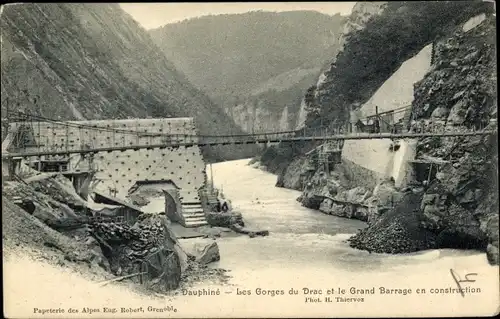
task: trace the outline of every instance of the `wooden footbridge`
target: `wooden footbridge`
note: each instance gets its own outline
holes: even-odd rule
[[[283,143],[292,143],[308,141],[330,141],[353,140],[382,139],[413,139],[429,137],[456,137],[490,135],[497,134],[497,128],[479,129],[441,127],[422,132],[385,133],[342,133],[338,130],[334,132],[323,129],[309,130],[272,132],[248,134],[212,135],[175,134],[163,133],[151,133],[130,129],[120,129],[112,127],[95,126],[76,122],[62,122],[54,120],[50,122],[37,122],[39,126],[49,123],[52,127],[61,125],[61,130],[68,132],[70,127],[73,130],[84,130],[87,135],[99,135],[108,134],[121,136],[120,142],[110,143],[102,147],[82,143],[78,144],[68,144],[66,139],[66,144],[52,145],[44,145],[38,142],[27,145],[22,143],[12,143],[13,133],[2,145],[2,159],[15,158],[65,155],[76,154],[95,154],[101,152],[107,152],[148,149],[163,149],[169,147],[179,147],[260,144]],[[37,138],[41,141],[43,134],[39,133]],[[20,128],[21,124],[16,126]]]

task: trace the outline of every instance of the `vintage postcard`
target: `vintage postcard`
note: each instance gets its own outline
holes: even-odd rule
[[[496,316],[500,311],[496,26],[495,2],[475,1],[200,3],[20,3],[1,6],[2,225],[4,316],[8,318],[220,318]]]

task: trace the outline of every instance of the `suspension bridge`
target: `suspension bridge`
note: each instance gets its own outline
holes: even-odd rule
[[[205,146],[291,143],[318,141],[321,146],[318,156],[318,163],[326,167],[332,152],[339,156],[341,141],[348,140],[390,139],[414,139],[428,137],[482,136],[496,133],[496,126],[489,126],[485,129],[459,127],[427,126],[425,130],[406,132],[395,130],[376,132],[354,132],[337,127],[307,128],[295,131],[268,132],[251,134],[201,135],[197,134],[196,125],[192,118],[133,119],[113,120],[62,121],[34,116],[24,117],[9,122],[2,147],[2,175],[8,178],[21,176],[22,171],[25,167],[40,172],[60,172],[72,180],[76,190],[86,191],[86,181],[92,179],[100,182],[96,191],[103,195],[108,189],[112,198],[126,198],[131,188],[139,182],[168,184],[168,188],[172,195],[170,212],[176,220],[187,227],[206,225],[204,212],[213,210],[213,195],[207,186],[206,164],[201,153],[201,147]]]
[[[84,122],[72,121],[64,122],[44,118],[45,122],[23,121],[9,124],[13,130],[2,144],[2,159],[26,157],[54,156],[76,154],[96,154],[100,152],[107,152],[178,147],[263,144],[304,142],[311,141],[332,141],[382,139],[415,139],[429,137],[456,137],[493,135],[497,133],[497,127],[483,128],[449,127],[442,125],[430,126],[419,132],[380,132],[374,133],[352,132],[344,133],[343,129],[339,128],[328,129],[324,128],[310,129],[303,129],[296,131],[287,131],[244,134],[214,135],[199,135],[194,133],[194,124],[189,128],[184,127],[171,129],[170,122],[167,133],[160,122],[161,129],[153,122],[148,126],[133,120],[88,121]],[[31,142],[24,143],[19,139],[26,139],[26,134],[31,135]],[[24,129],[24,134],[18,134]],[[102,144],[104,137],[107,141]],[[73,135],[80,136],[75,139]]]

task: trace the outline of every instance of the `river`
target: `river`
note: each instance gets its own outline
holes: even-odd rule
[[[230,269],[232,289],[228,295],[234,295],[236,290],[250,290],[257,301],[264,304],[270,300],[269,307],[279,300],[283,301],[288,310],[281,308],[274,310],[266,309],[265,315],[293,314],[322,315],[328,309],[338,308],[340,312],[349,315],[369,315],[379,311],[385,314],[408,314],[398,312],[399,302],[421,302],[425,299],[431,303],[424,309],[419,309],[419,314],[435,315],[443,310],[440,303],[432,303],[436,295],[428,293],[430,288],[457,288],[450,274],[450,268],[462,273],[479,272],[477,282],[484,292],[477,295],[466,295],[467,299],[488,296],[484,291],[489,291],[498,300],[498,280],[491,286],[485,280],[488,273],[489,279],[498,278],[498,267],[489,267],[484,253],[475,251],[445,250],[433,250],[411,254],[392,255],[371,253],[350,248],[346,240],[360,228],[367,227],[364,222],[327,215],[301,206],[296,200],[301,192],[275,187],[276,176],[248,165],[249,159],[213,164],[214,183],[232,202],[234,209],[242,213],[246,225],[250,228],[270,230],[270,236],[251,238],[244,236],[222,238],[217,240],[222,260],[212,266]],[[413,288],[413,294],[404,296],[389,296],[384,299],[375,296],[365,298],[371,305],[365,311],[355,310],[356,303],[349,303],[328,307],[329,303],[315,304],[305,303],[304,287],[327,290],[339,286],[365,288],[383,286],[390,288]],[[255,296],[255,288],[284,289],[287,295],[268,298]],[[463,297],[456,295],[440,295],[447,302],[458,303]],[[251,304],[240,298],[238,304],[244,309],[251,310]],[[418,296],[414,292],[417,287],[427,288],[427,294]],[[299,296],[288,297],[289,288],[300,290]],[[485,306],[484,302],[462,311],[485,309],[477,306]],[[379,300],[393,301],[392,309]],[[290,299],[298,302],[290,304]]]

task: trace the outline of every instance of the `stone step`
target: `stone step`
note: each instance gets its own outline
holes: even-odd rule
[[[206,220],[205,216],[200,216],[196,217],[186,217],[184,218],[185,222],[201,222],[206,221]]]
[[[198,211],[200,212],[187,213],[183,213],[184,218],[193,217],[205,217],[205,213],[202,211]]]
[[[188,207],[184,206],[182,207],[182,211],[186,213],[187,212],[192,212],[203,211],[203,208],[201,204],[198,206],[186,206]]]
[[[187,205],[183,204],[181,204],[182,207],[189,208],[197,207],[201,206],[201,202],[199,202],[199,203]]]
[[[205,221],[200,221],[194,222],[186,221],[185,223],[185,227],[189,228],[192,227],[196,227],[208,225],[209,224]]]
[[[202,203],[198,201],[196,202],[182,202],[181,205],[184,206],[188,207],[200,205]]]

